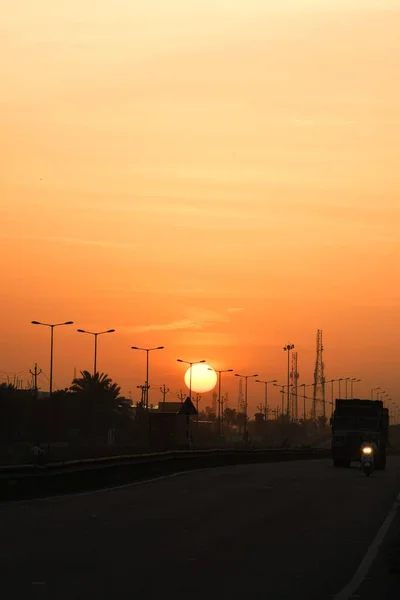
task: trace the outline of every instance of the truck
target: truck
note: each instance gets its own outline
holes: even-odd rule
[[[386,452],[388,443],[389,411],[383,406],[383,402],[378,400],[350,399],[336,399],[334,412],[331,419],[332,441],[331,446],[333,463],[334,467],[349,467],[351,462],[360,460],[360,449],[363,442],[374,442],[378,448],[378,452],[375,458],[375,469],[384,470],[386,466]]]

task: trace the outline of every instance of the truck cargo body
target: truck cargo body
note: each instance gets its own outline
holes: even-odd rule
[[[349,466],[351,462],[360,460],[360,449],[363,442],[374,442],[378,448],[378,454],[375,458],[376,469],[384,469],[386,464],[386,451],[388,439],[388,426],[389,422],[388,409],[384,408],[382,401],[361,400],[359,399],[349,400],[337,399],[333,416],[331,420],[332,438],[332,457],[335,466]]]

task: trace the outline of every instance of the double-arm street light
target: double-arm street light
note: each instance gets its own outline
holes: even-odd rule
[[[94,336],[94,369],[93,374],[95,375],[97,372],[97,339],[99,335],[101,335],[115,332],[115,329],[110,329],[105,331],[97,332],[93,332],[82,329],[78,329],[77,332],[92,335]]]
[[[41,322],[37,321],[30,322],[35,325],[40,325],[50,327],[51,332],[50,341],[50,361],[49,388],[50,396],[52,395],[53,383],[53,365],[54,343],[54,328],[57,327],[67,325],[72,325],[74,321],[69,321],[61,323],[51,324]]]
[[[343,380],[343,378],[339,378],[338,380],[337,378],[338,385],[338,389],[339,399],[341,399],[341,383]]]
[[[248,396],[248,379],[258,377],[258,374],[248,375],[244,375],[236,373],[235,372],[235,376],[238,377],[245,379],[245,392],[244,413],[244,427],[243,436],[245,441],[247,441],[247,418]]]
[[[234,372],[233,371],[233,369],[219,370],[210,368],[209,366],[208,370],[217,372],[218,374],[218,405],[217,420],[218,434],[221,435],[221,379],[222,373]]]
[[[334,383],[338,381],[340,386],[340,383],[338,379],[333,379],[326,382],[327,383],[331,383],[331,417],[333,416],[334,408]],[[340,392],[339,394],[339,399],[340,397]]]
[[[345,398],[347,401],[348,397],[348,387],[347,385],[350,380],[351,382],[351,378],[349,377],[345,378],[344,377],[345,385]]]
[[[290,395],[289,391],[290,385],[290,351],[294,349],[296,347],[292,344],[288,344],[282,349],[287,352],[288,359],[287,364],[287,386],[288,390],[287,395],[287,412],[288,418],[290,415]]]
[[[272,383],[273,384],[277,383],[277,380],[267,380],[269,381],[262,380],[258,380],[258,379],[254,382],[264,384],[265,388],[264,397],[264,413],[265,429],[267,429],[268,411],[268,384]]]
[[[192,366],[196,364],[201,364],[206,362],[206,360],[192,361],[188,361],[180,359],[177,359],[177,363],[178,362],[190,365],[189,366],[189,396],[191,401],[192,399]]]
[[[390,396],[389,394],[385,392],[384,395],[383,393],[379,399],[383,402],[384,406],[386,401],[387,404],[390,398]]]
[[[299,386],[303,388],[303,420],[306,421],[306,397],[307,399],[306,392],[306,388],[309,387],[314,387],[315,384],[314,383],[312,384],[302,384]]]
[[[353,378],[351,380],[351,398],[352,400],[354,396],[353,395],[353,385],[354,383],[358,383],[362,381],[361,379]]]
[[[380,390],[380,387],[374,387],[376,388],[372,388],[371,391],[371,400],[375,399],[374,398],[374,392]]]
[[[149,388],[149,353],[154,350],[163,350],[164,346],[153,347],[151,348],[144,348],[133,346],[130,349],[142,351],[146,352],[146,380],[145,385],[146,389],[145,396],[145,406],[146,410],[148,410],[149,402],[148,403],[149,395],[148,396]]]

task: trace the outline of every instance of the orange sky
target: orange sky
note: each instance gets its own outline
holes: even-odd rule
[[[118,330],[99,342],[99,367],[121,384],[125,394],[144,381],[144,358],[129,347],[165,344],[166,350],[151,359],[151,383],[168,385],[175,393],[184,385],[176,358],[208,360],[213,366],[285,381],[285,343],[294,343],[299,353],[300,382],[312,383],[317,327],[324,330],[326,377],[360,377],[359,394],[366,396],[372,386],[382,386],[397,400],[398,339],[400,286],[398,282],[400,197],[400,52],[399,48],[400,0],[286,0],[280,3],[270,0],[140,0],[69,0],[68,4],[47,0],[0,1],[1,103],[1,150],[0,199],[2,264],[0,371],[25,376],[35,360],[48,375],[48,330],[29,325],[32,318],[48,322],[73,319],[77,326],[56,331],[54,378],[56,386],[68,386],[75,369],[92,368],[92,340],[75,333],[76,328]],[[262,398],[262,387],[249,386],[250,409]],[[232,406],[236,405],[237,379],[226,378]],[[279,403],[277,391],[272,392],[271,404]]]

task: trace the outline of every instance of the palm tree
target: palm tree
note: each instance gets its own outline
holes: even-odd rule
[[[73,379],[72,385],[70,389],[82,400],[81,407],[84,426],[88,433],[94,434],[99,433],[104,440],[107,433],[113,422],[114,412],[118,407],[118,399],[120,391],[120,387],[110,379],[107,374],[97,372],[93,375],[88,371],[81,371],[81,377]]]
[[[81,377],[73,380],[71,388],[71,391],[86,395],[91,395],[95,394],[102,395],[106,394],[110,399],[115,400],[118,398],[120,391],[120,387],[109,378],[108,374],[101,373],[97,372],[93,374],[86,370],[81,372]]]
[[[224,420],[228,426],[232,426],[230,425],[236,424],[237,415],[237,411],[234,409],[228,407],[224,409]]]

